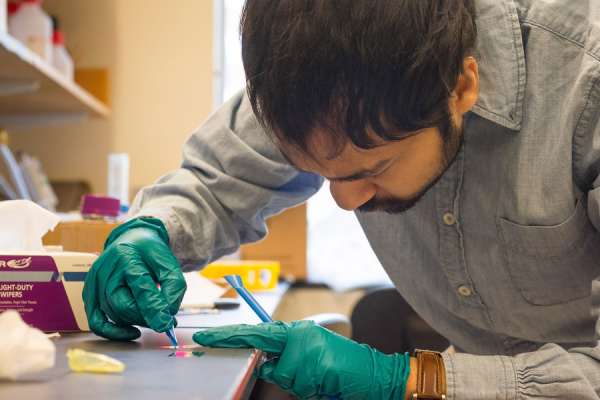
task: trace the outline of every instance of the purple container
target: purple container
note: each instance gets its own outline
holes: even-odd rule
[[[84,216],[113,217],[119,216],[120,212],[120,199],[115,197],[88,194],[82,196],[81,214]]]

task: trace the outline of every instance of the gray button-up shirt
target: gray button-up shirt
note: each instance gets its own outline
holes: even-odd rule
[[[448,399],[527,399],[532,398],[597,399],[600,393],[600,278],[600,109],[600,2],[593,0],[478,0],[478,55],[481,91],[475,108],[464,117],[465,143],[455,162],[418,205],[404,214],[358,213],[358,218],[377,256],[402,295],[427,322],[450,339],[460,353],[444,355],[447,374]],[[171,247],[185,270],[197,269],[248,242],[259,240],[266,234],[265,218],[306,200],[319,189],[323,178],[311,173],[300,174],[289,167],[256,122],[246,97],[241,92],[193,133],[185,145],[182,166],[141,191],[134,201],[132,215],[153,215],[163,220],[171,238]]]

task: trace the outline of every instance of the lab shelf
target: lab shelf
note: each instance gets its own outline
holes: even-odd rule
[[[109,108],[78,85],[61,76],[55,69],[39,56],[28,49],[19,41],[4,32],[0,32],[0,125],[10,131],[74,122],[91,117],[106,117],[110,114]]]

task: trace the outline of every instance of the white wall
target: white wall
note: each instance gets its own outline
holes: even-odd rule
[[[212,0],[106,0],[92,1],[70,0],[44,0],[43,9],[58,16],[66,36],[67,47],[75,60],[76,68],[108,68],[110,76],[110,102],[111,116],[107,119],[93,119],[78,123],[14,133],[11,142],[13,152],[21,149],[40,158],[51,180],[84,179],[90,182],[95,193],[105,193],[107,189],[107,155],[112,152],[124,152],[130,154],[130,195],[167,172],[179,166],[182,144],[191,131],[210,115],[212,107]]]

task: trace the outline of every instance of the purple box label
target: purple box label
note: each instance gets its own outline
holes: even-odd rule
[[[20,256],[0,255],[0,311],[13,310],[19,312],[24,321],[30,325],[44,331],[75,331],[80,330],[78,326],[65,290],[63,281],[67,274],[82,274],[78,272],[73,273],[67,272],[59,273],[54,259],[49,256]],[[86,275],[80,275],[71,280],[79,280]]]

